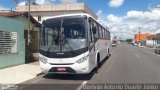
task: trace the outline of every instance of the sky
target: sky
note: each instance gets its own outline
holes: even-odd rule
[[[112,33],[112,34],[116,35],[121,38],[129,38],[127,37],[133,38],[133,35],[138,33],[140,29],[141,33],[151,33],[153,34],[160,33],[160,1],[158,0],[32,0],[30,1],[34,1],[39,4],[50,4],[69,3],[85,3],[90,7],[93,12],[97,14],[98,18],[99,19],[103,21],[103,23],[107,25]],[[28,0],[17,0],[19,1],[18,3],[14,3],[13,0],[0,0],[0,10],[7,9],[15,9],[15,8],[17,5],[22,6]]]

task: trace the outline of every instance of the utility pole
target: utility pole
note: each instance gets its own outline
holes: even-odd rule
[[[140,40],[141,36],[140,38],[141,30],[140,32],[141,27],[139,27],[139,46],[141,46],[141,38]]]
[[[153,48],[155,48],[154,41],[154,37],[152,38],[153,42]]]
[[[28,42],[27,43],[29,47],[30,39],[30,0],[28,0]]]

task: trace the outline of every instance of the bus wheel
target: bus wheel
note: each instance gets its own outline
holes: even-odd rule
[[[100,65],[100,55],[98,53],[97,58],[97,62],[96,71],[97,73]]]
[[[110,53],[108,48],[108,53],[107,58],[111,57],[110,56]]]

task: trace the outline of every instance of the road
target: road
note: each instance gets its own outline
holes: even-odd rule
[[[83,86],[88,84],[130,84],[128,83],[137,84],[153,84],[160,83],[160,56],[155,54],[150,50],[145,48],[141,48],[141,47],[124,44],[119,44],[117,47],[113,48],[112,53],[112,54],[109,59],[105,60],[102,64],[97,73],[94,73],[86,75],[41,75],[36,78],[32,80],[27,81],[25,85],[24,85],[19,89],[26,90],[73,90],[80,90],[85,88]]]

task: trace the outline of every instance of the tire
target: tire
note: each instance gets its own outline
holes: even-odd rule
[[[100,56],[98,52],[97,57],[97,64],[95,70],[97,74],[100,64]]]
[[[110,53],[108,48],[108,53],[107,58],[111,57],[110,56]]]
[[[97,58],[97,67],[99,67],[100,63],[100,55],[98,53]]]
[[[158,54],[160,52],[156,50],[155,49],[155,53]]]

